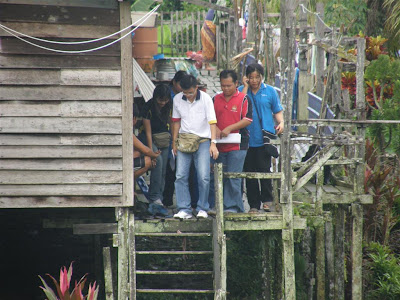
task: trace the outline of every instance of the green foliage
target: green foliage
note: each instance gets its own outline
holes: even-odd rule
[[[149,11],[151,7],[154,3],[156,1],[152,0],[136,0],[131,6],[131,11]]]
[[[388,14],[385,23],[385,31],[389,39],[389,49],[393,52],[397,52],[400,47],[400,21],[399,23],[400,17],[400,1],[396,0],[384,0],[384,4],[383,7],[387,10]]]
[[[162,5],[161,3],[160,11],[168,12],[179,11],[183,9],[183,3],[182,1],[170,0],[163,0]]]
[[[326,23],[339,27],[343,24],[345,24],[347,31],[350,35],[355,35],[364,30],[366,22],[367,6],[365,0],[350,0],[346,1],[338,0],[329,0],[325,7],[325,19]]]
[[[365,71],[365,78],[373,91],[374,107],[371,106],[371,118],[374,120],[400,120],[400,60],[391,58],[387,55],[380,55],[377,59],[372,61]],[[367,133],[374,141],[378,143],[380,152],[387,148],[388,148],[389,152],[394,152],[400,155],[400,126],[397,124],[374,124],[369,127]]]
[[[370,259],[367,265],[370,272],[369,276],[370,282],[369,290],[367,294],[367,299],[384,299],[391,300],[400,299],[400,258],[392,253],[391,249],[378,243],[371,243],[368,251],[369,251],[368,255]]]

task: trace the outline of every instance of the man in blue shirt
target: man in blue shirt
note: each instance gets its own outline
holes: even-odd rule
[[[263,134],[263,129],[273,134],[278,134],[282,133],[284,129],[283,114],[283,108],[280,103],[279,97],[273,87],[263,83],[264,71],[263,67],[258,64],[250,64],[246,69],[246,76],[243,77],[243,86],[239,87],[239,90],[246,94],[252,102],[253,110],[253,122],[247,127],[250,133],[249,146],[244,165],[244,172],[256,172],[271,173],[271,153],[268,152],[268,148],[264,145]],[[247,196],[250,208],[250,213],[257,213],[262,202],[264,211],[270,211],[270,206],[273,200],[272,189],[272,184],[270,179],[259,180],[257,179],[246,179]]]

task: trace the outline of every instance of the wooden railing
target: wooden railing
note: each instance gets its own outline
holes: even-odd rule
[[[182,56],[186,57],[186,51],[197,51],[201,50],[201,46],[200,31],[205,18],[205,13],[200,11],[188,13],[181,11],[174,12],[161,12],[156,26],[161,26],[160,35],[161,39],[159,41],[159,53],[163,53],[168,56]]]

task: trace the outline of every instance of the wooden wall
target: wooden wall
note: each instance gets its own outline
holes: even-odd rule
[[[126,175],[122,164],[123,142],[122,134],[133,124],[123,124],[121,80],[121,49],[120,42],[101,50],[80,54],[68,54],[52,52],[25,43],[0,28],[0,208],[45,207],[108,207],[132,205],[132,201],[123,196],[123,179]],[[120,8],[116,0],[91,1],[21,0],[0,0],[0,23],[28,35],[59,41],[78,41],[102,37],[120,30]],[[113,40],[109,39],[101,42],[81,45],[59,45],[29,40],[43,46],[64,50],[81,50],[100,46]],[[132,148],[125,153],[132,153]]]

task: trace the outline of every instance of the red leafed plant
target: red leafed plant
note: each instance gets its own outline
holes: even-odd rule
[[[354,72],[343,72],[342,75],[341,81],[342,85],[342,89],[348,89],[350,95],[355,95],[356,93],[356,73]]]
[[[58,298],[56,294],[48,285],[40,275],[39,277],[42,282],[44,286],[40,286],[46,295],[48,300],[97,300],[99,286],[96,287],[96,282],[89,284],[88,290],[88,294],[85,296],[83,295],[83,291],[86,280],[87,273],[79,281],[75,281],[75,286],[71,292],[69,291],[72,274],[73,270],[72,266],[73,262],[71,262],[68,272],[64,265],[60,270],[60,279],[58,283],[55,278],[48,274],[47,274],[52,280],[57,289]]]

